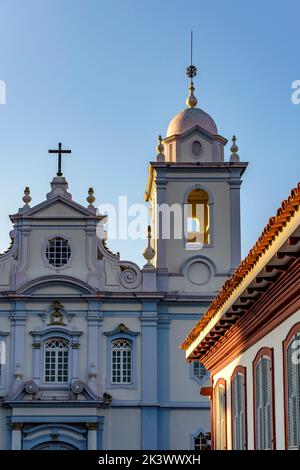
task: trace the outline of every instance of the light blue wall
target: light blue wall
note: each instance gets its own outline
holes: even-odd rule
[[[141,387],[142,419],[142,428],[141,432],[142,438],[142,449],[156,449],[158,440],[157,435],[157,407],[158,403],[157,386],[157,359],[158,355],[157,350],[157,306],[156,302],[144,302],[141,318],[141,334],[142,338],[141,355],[142,370],[141,371],[142,382]]]

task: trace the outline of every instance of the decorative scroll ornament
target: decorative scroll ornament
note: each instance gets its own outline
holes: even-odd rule
[[[83,392],[84,386],[82,381],[78,380],[77,380],[73,382],[71,386],[71,389],[74,394],[79,394]]]
[[[39,390],[39,389],[38,385],[33,381],[29,381],[25,384],[24,389],[28,394],[37,394]]]
[[[119,282],[121,286],[127,289],[134,289],[138,287],[141,283],[142,281],[142,275],[140,270],[137,266],[132,263],[128,264],[127,263],[125,264],[127,265],[123,264],[120,265],[121,271],[119,275]]]

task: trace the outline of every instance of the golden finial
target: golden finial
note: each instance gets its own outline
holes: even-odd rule
[[[192,79],[189,87],[190,93],[186,101],[186,103],[189,108],[193,108],[196,107],[197,103],[198,102],[196,97],[194,94],[194,92],[195,88]]]
[[[238,152],[238,147],[236,143],[236,139],[237,140],[235,135],[233,135],[232,140],[232,144],[231,149],[230,149],[232,153],[230,159],[231,162],[238,162],[240,161],[239,156],[237,152]]]
[[[88,208],[92,208],[94,207],[93,205],[96,199],[94,195],[94,190],[91,186],[88,191],[88,194],[87,201],[89,204]]]
[[[188,99],[187,97],[186,103],[189,108],[194,108],[197,104],[197,99],[195,95],[194,94],[195,89],[193,81],[193,79],[197,74],[197,68],[192,64],[193,60],[193,31],[191,31],[191,65],[187,68],[186,73],[187,75],[190,79],[190,84],[189,89],[190,93]]]
[[[158,144],[156,148],[157,152],[157,156],[156,158],[158,162],[164,162],[165,160],[164,149],[163,140],[161,135],[159,135],[158,140]]]
[[[148,234],[147,236],[148,240],[148,244],[143,254],[143,255],[147,262],[145,266],[143,267],[153,267],[152,260],[155,256],[155,250],[152,248],[151,243],[151,227],[149,224],[148,229]]]
[[[32,199],[30,195],[30,191],[29,187],[25,187],[24,192],[23,200],[24,204],[24,208],[29,208],[29,205]]]

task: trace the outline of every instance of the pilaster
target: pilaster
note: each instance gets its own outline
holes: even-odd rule
[[[158,360],[157,351],[157,302],[143,302],[143,309],[141,317],[142,357],[142,387],[141,391],[142,413],[142,449],[157,449],[158,440],[157,435],[157,402],[158,398],[157,391],[157,364]]]
[[[101,377],[101,362],[102,340],[102,325],[103,317],[102,304],[96,300],[89,302],[87,317],[87,329],[88,343],[87,360],[88,380],[88,384],[93,391],[98,395],[103,394],[103,377]]]
[[[240,170],[231,170],[231,176],[229,181],[230,191],[230,216],[231,238],[231,272],[233,272],[240,262],[241,258],[241,231],[240,208],[240,185],[241,187]]]

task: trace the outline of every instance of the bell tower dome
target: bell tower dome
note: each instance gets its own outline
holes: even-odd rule
[[[166,137],[164,141],[166,152],[166,161],[171,162],[206,161],[224,161],[224,147],[228,140],[219,135],[216,123],[210,115],[201,109],[197,107],[198,101],[194,93],[195,89],[193,79],[197,73],[197,68],[192,65],[187,68],[187,75],[190,79],[189,95],[186,101],[187,108],[176,114],[169,124]]]
[[[241,178],[247,166],[247,162],[241,162],[236,151],[235,137],[231,149],[233,154],[227,162],[224,157],[224,149],[228,141],[225,137],[219,135],[216,123],[210,115],[198,107],[193,79],[197,76],[197,69],[193,64],[186,69],[190,81],[189,95],[186,101],[187,108],[178,113],[170,122],[165,139],[160,136],[156,161],[149,164],[148,175],[145,198],[150,204],[155,255],[154,263],[158,271],[159,288],[166,291],[202,292],[209,295],[214,295],[240,262],[241,253],[240,248],[241,239],[240,226],[240,194]]]

